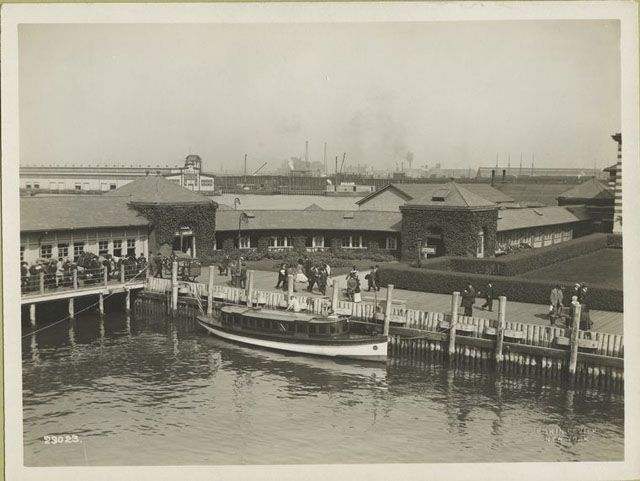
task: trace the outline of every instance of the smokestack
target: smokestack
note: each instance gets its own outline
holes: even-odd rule
[[[504,168],[502,171],[502,183],[505,183],[506,174],[506,170]]]
[[[491,174],[491,181],[490,185],[493,186],[494,186],[495,181],[495,177],[496,173],[495,169],[492,169]]]

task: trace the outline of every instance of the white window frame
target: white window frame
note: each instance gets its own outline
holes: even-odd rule
[[[315,248],[324,248],[325,246],[325,240],[324,235],[319,235],[317,236],[313,236],[312,239],[312,247]]]
[[[62,242],[64,243],[58,243],[57,246],[57,256],[59,260],[61,260],[69,255],[69,245],[70,244]]]
[[[365,248],[363,244],[363,239],[362,235],[351,235],[347,236],[342,236],[342,248],[349,249],[363,249]],[[354,242],[354,240],[357,241],[358,242]]]
[[[47,259],[51,259],[53,256],[53,245],[51,244],[42,244],[39,250],[39,254],[40,258]]]
[[[98,243],[98,255],[104,255],[109,254],[109,240],[99,240]],[[106,242],[106,247],[102,248],[101,247],[101,243],[103,246]]]
[[[251,239],[249,235],[242,235],[240,238],[239,243],[240,241],[239,248],[242,249],[250,249],[251,247]]]
[[[123,243],[121,239],[114,239],[113,242],[113,247],[112,252],[114,257],[122,257],[122,255]],[[117,248],[120,251],[118,256],[116,253]]]
[[[393,251],[397,250],[397,238],[392,236],[387,236],[386,239],[386,249],[389,250],[393,250]]]
[[[136,239],[128,238],[126,241],[126,255],[129,256],[129,250],[133,248],[133,252],[134,256],[137,254],[136,243]]]
[[[73,254],[74,254],[73,258],[74,262],[77,261],[78,258],[81,253],[84,252],[85,242],[74,242],[73,245]]]

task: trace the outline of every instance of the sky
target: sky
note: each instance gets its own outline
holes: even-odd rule
[[[264,171],[278,169],[286,158],[303,156],[307,139],[311,161],[323,161],[325,141],[329,167],[346,152],[346,164],[368,164],[377,169],[393,169],[412,152],[414,167],[473,168],[498,164],[518,166],[522,154],[524,166],[553,167],[603,168],[616,162],[616,145],[609,136],[621,129],[619,21],[616,20],[506,21],[311,24],[167,24],[20,25],[19,30],[20,161],[22,165],[132,165],[136,166],[179,165],[190,152],[202,156],[204,170],[216,173],[241,169],[246,152],[249,173],[267,161]]]

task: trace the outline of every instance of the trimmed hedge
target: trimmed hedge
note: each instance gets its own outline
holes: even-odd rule
[[[489,281],[493,283],[495,298],[503,295],[513,301],[540,304],[548,304],[550,291],[559,282],[552,280],[534,280],[517,277],[505,277],[501,276],[454,272],[410,267],[402,265],[380,266],[379,272],[383,285],[392,284],[396,287],[417,291],[447,294],[457,291],[462,292],[468,282],[475,286],[481,292]],[[603,286],[590,285],[587,304],[592,309],[623,312],[623,291],[619,289],[608,288]],[[570,301],[565,299],[565,304]],[[565,292],[565,298],[569,295]]]
[[[620,234],[609,234],[607,240],[607,247],[612,248],[623,248],[623,236]]]
[[[454,257],[438,258],[423,262],[423,268],[465,273],[499,276],[515,276],[600,250],[610,246],[610,235],[598,233],[582,237],[556,245],[540,248],[527,250],[497,258],[488,258],[482,259],[467,257]]]

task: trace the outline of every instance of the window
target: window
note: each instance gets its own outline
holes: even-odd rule
[[[106,183],[104,182],[100,184],[100,190],[103,191],[108,191],[109,189],[109,185]]]
[[[74,255],[73,259],[75,263],[80,255],[80,254],[84,252],[84,242],[75,242],[73,245],[74,251]]]
[[[312,247],[319,248],[323,248],[324,246],[324,236],[320,235],[321,236],[314,236],[312,239]]]
[[[58,259],[61,260],[63,259],[69,255],[69,248],[68,244],[64,243],[62,243],[57,245],[58,253]]]
[[[116,190],[117,186],[115,183],[112,183],[109,185],[109,189],[112,190]]]
[[[80,183],[75,183],[75,190],[82,190],[82,184]]]
[[[32,185],[28,183],[27,183],[25,187],[27,189],[31,189],[32,187]]]
[[[286,236],[275,236],[277,237],[273,237],[269,238],[268,245],[271,248],[283,248],[292,247],[292,244],[290,239]]]
[[[23,262],[24,260],[24,258],[25,246],[20,246],[20,262]]]
[[[387,237],[386,240],[386,249],[389,250],[397,250],[397,239],[394,237]]]
[[[46,259],[50,259],[52,256],[52,245],[41,245],[40,250],[40,257]]]
[[[362,236],[358,235],[354,235],[350,236],[347,236],[342,239],[342,247],[345,248],[363,248],[364,246],[362,238]]]
[[[217,241],[215,237],[214,236],[213,243],[213,250],[218,250],[217,243]]]
[[[64,190],[65,188],[65,184],[62,182],[58,182],[58,189],[60,190]]]
[[[201,179],[200,184],[203,187],[212,187],[214,184],[213,179]]]
[[[38,189],[40,188],[40,184],[38,183],[34,183],[34,186],[33,184],[34,189]]]
[[[562,231],[562,236],[563,242],[567,241],[572,239],[572,230]]]
[[[122,240],[114,240],[113,243],[113,256],[117,257],[121,257],[122,255]]]
[[[83,183],[82,185],[82,189],[85,190],[89,190],[89,183]]]
[[[109,241],[107,240],[100,240],[98,243],[98,255],[100,255],[104,256],[109,253]]]
[[[477,246],[476,253],[476,257],[481,258],[484,256],[484,230],[480,229],[479,233],[478,231]]]
[[[136,255],[136,243],[135,239],[127,239],[127,256]]]
[[[240,244],[239,248],[242,249],[248,249],[251,247],[250,242],[250,237],[247,235],[240,237]]]
[[[50,182],[49,185],[50,190],[56,190],[57,188],[57,182]]]
[[[553,233],[553,242],[554,244],[561,243],[562,241],[562,232],[560,231],[558,231]]]

